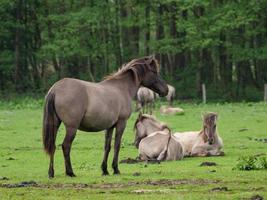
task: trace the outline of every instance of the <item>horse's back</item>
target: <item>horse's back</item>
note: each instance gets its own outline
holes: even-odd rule
[[[139,154],[141,155],[143,154],[152,159],[152,158],[156,158],[159,154],[161,152],[162,152],[168,140],[169,136],[169,135],[162,131],[158,131],[156,132],[141,140],[141,141],[139,145]]]
[[[174,137],[180,142],[183,147],[185,155],[188,155],[191,151],[194,145],[198,140],[199,132],[195,131],[189,131],[187,132],[178,132],[174,133]]]
[[[111,91],[111,89],[101,85],[102,84],[88,82],[76,79],[69,78],[65,78],[57,82],[56,82],[50,91],[55,93],[55,105],[56,111],[59,117],[66,125],[81,129],[87,131],[98,131],[103,130],[110,127],[117,121],[120,109],[119,104],[116,98],[112,98],[112,96],[118,96],[115,91]]]
[[[85,81],[74,79],[69,78],[65,78],[55,83],[51,88],[48,93],[54,93],[55,95],[55,108],[57,115],[60,119],[65,124],[69,126],[77,127],[81,120],[82,120],[83,114],[86,108],[87,101]]]

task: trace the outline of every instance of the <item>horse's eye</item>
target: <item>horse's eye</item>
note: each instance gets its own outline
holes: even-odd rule
[[[214,125],[214,128],[216,128],[216,125]]]

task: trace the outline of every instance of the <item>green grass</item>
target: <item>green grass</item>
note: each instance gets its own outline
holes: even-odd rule
[[[55,156],[55,178],[51,180],[47,178],[47,172],[49,160],[42,149],[41,133],[42,123],[42,101],[38,101],[31,104],[27,101],[23,103],[0,102],[0,178],[8,176],[9,180],[0,180],[0,199],[120,199],[151,199],[155,198],[160,199],[245,199],[257,194],[267,198],[267,170],[238,171],[232,169],[237,165],[238,157],[258,154],[267,153],[267,143],[248,139],[251,138],[267,138],[267,104],[261,103],[207,104],[175,104],[185,110],[185,114],[178,116],[161,116],[158,111],[155,113],[158,119],[167,123],[174,131],[199,130],[201,126],[201,112],[212,111],[219,113],[218,128],[219,132],[224,142],[225,157],[187,158],[180,161],[164,162],[160,164],[147,164],[143,163],[133,164],[119,164],[121,175],[117,176],[112,175],[105,177],[101,176],[101,171],[100,167],[103,155],[104,136],[103,132],[93,133],[78,132],[73,144],[71,156],[74,170],[77,176],[76,178],[66,177],[64,173],[64,161],[60,145],[65,133],[62,125],[57,136],[57,150]],[[120,160],[130,157],[135,158],[138,152],[132,144],[134,137],[133,130],[133,124],[138,114],[134,112],[129,120],[123,136]],[[2,184],[12,184],[31,180],[37,182],[38,186],[18,188],[5,188]],[[205,161],[217,162],[217,166],[203,167],[198,166]],[[154,184],[161,180],[174,180],[174,184]],[[229,191],[211,191],[218,187],[227,187]],[[111,164],[113,156],[112,150],[109,161],[109,170],[112,174]],[[134,172],[139,172],[141,176],[134,176]],[[135,191],[142,189],[141,194]],[[12,157],[16,160],[7,160]]]

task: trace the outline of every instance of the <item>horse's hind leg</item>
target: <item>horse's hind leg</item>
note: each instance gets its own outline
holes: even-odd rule
[[[120,148],[122,135],[126,126],[126,121],[122,120],[124,121],[118,121],[116,125],[116,131],[114,147],[114,155],[112,165],[114,172],[114,174],[120,174],[120,172],[118,168],[118,159]]]
[[[74,175],[73,171],[70,158],[70,154],[71,146],[76,134],[77,130],[76,128],[67,127],[66,125],[66,135],[63,142],[62,147],[64,157],[65,161],[66,176],[67,175],[73,177],[75,177],[75,173]]]
[[[107,163],[108,157],[111,147],[112,135],[114,127],[111,128],[107,130],[106,129],[105,142],[105,151],[103,161],[101,166],[102,170],[102,175],[107,175],[109,174],[107,168]]]

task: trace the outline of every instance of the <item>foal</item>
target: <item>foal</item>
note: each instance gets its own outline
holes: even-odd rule
[[[167,160],[179,160],[183,158],[183,151],[182,147],[180,143],[171,133],[170,129],[166,124],[159,121],[153,116],[140,113],[135,123],[134,128],[136,132],[135,140],[134,142],[136,146],[139,150],[139,158],[142,160],[156,160],[160,161]]]
[[[180,142],[182,144],[184,151],[184,156],[220,156],[225,154],[221,150],[223,146],[223,142],[220,136],[218,135],[217,130],[216,124],[218,115],[215,113],[210,112],[210,113],[205,114],[203,117],[203,127],[201,131],[176,133],[174,135]]]
[[[139,113],[139,115],[135,122],[134,126],[135,134],[135,138],[134,143],[137,149],[139,146],[139,144],[142,139],[157,131],[166,131],[164,130],[170,131],[169,127],[166,124],[159,121],[153,116],[151,115],[143,114]]]

